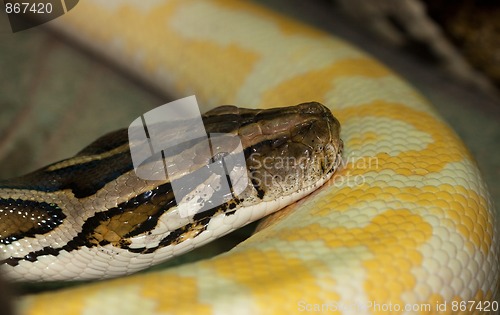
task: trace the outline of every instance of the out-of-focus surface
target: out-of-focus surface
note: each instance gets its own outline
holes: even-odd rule
[[[361,29],[377,37],[379,44],[383,43],[395,49],[402,50],[407,54],[421,58],[426,63],[431,63],[445,72],[455,79],[481,90],[485,94],[498,98],[499,94],[500,80],[499,56],[500,52],[500,2],[488,0],[464,0],[460,1],[446,0],[383,0],[377,1],[355,0],[332,0],[335,10],[340,11],[350,18],[356,25],[356,29]]]
[[[441,27],[443,31],[472,65],[491,79],[498,89],[500,89],[500,2],[493,0],[464,0],[460,1],[446,0],[425,0],[424,2],[427,7],[428,13]]]

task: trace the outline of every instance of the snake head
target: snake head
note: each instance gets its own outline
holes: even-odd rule
[[[223,132],[238,135],[244,149],[249,178],[252,185],[249,189],[260,199],[273,199],[278,196],[291,195],[321,182],[326,181],[341,163],[341,156],[343,145],[340,135],[340,124],[328,108],[318,102],[309,102],[290,107],[266,109],[248,109],[231,106],[222,106],[208,112],[204,115],[204,124],[209,133]]]

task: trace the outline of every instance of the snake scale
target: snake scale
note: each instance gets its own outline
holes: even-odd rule
[[[500,279],[499,262],[500,233],[494,209],[474,161],[459,139],[428,103],[406,83],[364,53],[333,37],[244,1],[217,1],[183,0],[137,2],[129,0],[102,1],[86,0],[66,15],[52,22],[57,29],[133,72],[154,86],[178,97],[194,94],[206,109],[222,104],[237,104],[255,108],[268,108],[317,101],[329,107],[341,123],[344,155],[339,171],[322,188],[287,208],[265,228],[228,252],[215,258],[160,271],[92,283],[73,288],[22,297],[17,305],[21,314],[168,314],[172,313],[279,314],[330,312],[341,314],[486,314],[495,312],[483,307],[498,300]],[[461,301],[475,308],[459,309]]]

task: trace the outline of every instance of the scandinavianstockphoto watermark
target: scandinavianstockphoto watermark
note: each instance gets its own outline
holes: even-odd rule
[[[409,312],[430,312],[433,307],[433,305],[429,303],[416,303],[404,304],[388,302],[386,303],[379,303],[375,301],[357,302],[347,303],[335,301],[320,303],[312,303],[302,300],[297,303],[297,309],[299,312],[310,313],[344,312],[350,313],[367,312],[367,311],[374,312],[398,312],[402,311]],[[436,303],[436,309],[440,309],[439,303]]]
[[[481,300],[477,301],[473,300],[465,301],[436,301],[432,303],[399,303],[388,301],[383,303],[375,301],[358,302],[346,303],[335,301],[320,303],[312,303],[302,300],[297,303],[297,308],[298,312],[311,313],[344,312],[349,313],[370,312],[404,312],[427,313],[444,313],[450,311],[454,313],[461,312],[496,312],[500,309],[500,305],[499,301]]]
[[[328,165],[332,163],[327,160],[332,158],[325,155],[321,158],[313,158],[308,156],[297,158],[292,156],[272,157],[262,157],[260,153],[255,153],[250,156],[250,160],[256,161],[253,166],[254,172],[259,175],[253,178],[254,182],[259,185],[275,185],[281,182],[286,182],[291,184],[300,185],[304,179],[314,175],[317,170],[321,169],[321,165]],[[335,173],[333,176],[333,180],[329,181],[327,185],[337,187],[354,187],[363,185],[366,181],[364,175],[358,174],[353,174],[352,170],[375,170],[379,168],[379,161],[377,157],[357,156],[357,152],[353,151],[348,156],[343,156],[337,164]],[[279,170],[278,175],[275,170]]]

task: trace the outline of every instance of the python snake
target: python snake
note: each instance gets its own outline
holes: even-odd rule
[[[403,81],[371,58],[340,40],[246,2],[234,1],[102,1],[87,0],[51,24],[60,31],[135,73],[156,87],[180,97],[194,93],[207,108],[222,104],[243,104],[257,108],[270,108],[315,100],[329,107],[342,124],[342,137],[345,147],[341,170],[318,191],[287,208],[287,213],[227,253],[214,258],[165,270],[88,284],[74,288],[23,297],[17,306],[26,314],[93,314],[244,313],[253,314],[327,312],[336,310],[343,314],[443,314],[443,304],[448,313],[492,314],[484,306],[499,299],[499,229],[494,209],[473,159],[455,134],[424,99]],[[461,302],[466,302],[467,310],[456,309]]]
[[[258,110],[224,106],[216,108],[203,115],[203,124],[215,152],[204,151],[204,137],[196,137],[188,141],[181,139],[186,132],[195,133],[192,120],[174,121],[155,134],[156,138],[181,138],[178,145],[165,150],[164,159],[166,165],[175,165],[177,169],[168,172],[166,180],[150,180],[140,178],[132,162],[131,153],[145,143],[144,139],[131,139],[129,130],[123,129],[101,137],[73,157],[56,163],[22,177],[0,182],[0,242],[5,259],[1,262],[7,277],[20,281],[42,281],[99,279],[128,274],[135,272],[191,250],[244,225],[276,211],[308,194],[328,180],[340,164],[342,145],[339,135],[340,125],[327,108],[318,103],[305,103],[293,107]],[[221,200],[216,192],[223,186],[221,175],[211,170],[224,160],[231,176],[231,193]],[[157,161],[150,158],[140,168],[152,169]],[[244,151],[245,163],[236,164],[235,155]],[[182,191],[182,197],[174,196],[173,186]],[[231,141],[229,135],[237,136],[238,142]],[[194,163],[183,163],[191,159]]]

